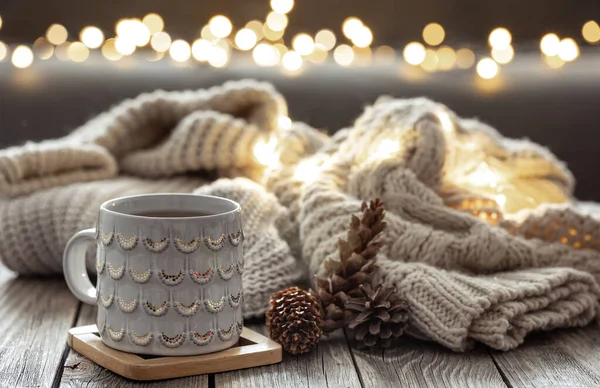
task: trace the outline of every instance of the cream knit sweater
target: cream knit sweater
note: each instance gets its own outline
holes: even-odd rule
[[[100,202],[116,196],[152,192],[198,192],[224,196],[240,202],[244,213],[248,270],[244,272],[245,316],[262,315],[272,292],[295,283],[320,270],[323,259],[336,255],[336,239],[344,234],[351,213],[359,213],[360,201],[379,197],[386,203],[388,227],[382,237],[384,244],[379,262],[378,280],[397,287],[411,305],[410,334],[434,340],[456,351],[464,350],[477,341],[501,350],[517,347],[531,331],[586,325],[598,314],[600,266],[598,220],[581,213],[574,205],[547,206],[519,216],[521,221],[505,219],[497,207],[490,211],[498,217],[497,227],[446,205],[487,198],[459,187],[455,181],[472,163],[493,160],[510,170],[510,180],[530,181],[569,196],[572,189],[572,176],[549,152],[534,144],[505,139],[480,122],[460,119],[441,105],[423,99],[407,100],[382,99],[365,111],[352,128],[343,129],[330,139],[300,122],[287,131],[277,127],[278,117],[287,114],[284,100],[268,85],[246,80],[203,91],[151,93],[123,103],[83,125],[65,138],[0,151],[0,257],[9,268],[24,274],[54,274],[61,270],[61,253],[68,238],[79,229],[93,226]],[[255,142],[277,136],[280,160],[265,172],[252,153]],[[320,165],[317,173],[301,179],[296,172],[300,163]],[[394,141],[398,148],[381,157],[380,146],[383,141]],[[440,119],[440,111],[452,124],[450,131]]]

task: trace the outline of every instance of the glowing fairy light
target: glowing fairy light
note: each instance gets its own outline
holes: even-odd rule
[[[364,48],[369,46],[373,40],[373,36],[371,31],[367,26],[363,26],[355,32],[353,36],[352,41],[354,45],[360,48]]]
[[[284,30],[287,26],[288,22],[288,18],[285,14],[281,14],[276,12],[270,12],[267,16],[265,24],[273,31],[280,31]]]
[[[273,66],[278,63],[280,59],[280,55],[278,50],[271,45],[266,43],[261,43],[256,46],[253,50],[253,58],[256,64],[260,66]]]
[[[67,39],[68,35],[67,31],[65,27],[59,24],[52,24],[48,29],[46,33],[46,37],[51,43],[55,45],[60,45],[64,43]]]
[[[155,13],[150,13],[146,15],[143,17],[142,22],[147,28],[151,34],[155,34],[164,30],[164,22],[161,16]]]
[[[245,28],[252,30],[255,33],[257,41],[260,41],[263,37],[263,25],[260,21],[256,20],[252,20],[246,24]]]
[[[452,48],[447,46],[444,46],[438,49],[436,53],[438,58],[438,67],[442,70],[449,70],[453,68],[456,63],[457,58],[456,53]]]
[[[213,44],[206,40],[202,39],[198,39],[193,42],[191,47],[191,51],[192,55],[197,61],[202,62],[208,61],[211,55],[213,48]],[[221,54],[216,54],[219,55]]]
[[[302,66],[303,61],[301,56],[297,53],[294,51],[288,51],[282,58],[282,65],[286,70],[291,71],[295,71],[299,70]]]
[[[278,117],[278,124],[279,128],[283,129],[288,130],[290,129],[292,125],[292,121],[291,120],[288,116],[283,116],[283,115]]]
[[[388,65],[393,64],[395,60],[396,54],[395,50],[392,47],[384,45],[385,46],[380,46],[375,49],[374,54],[375,61],[381,64]]]
[[[99,28],[93,26],[90,26],[83,28],[80,34],[80,39],[83,44],[89,48],[95,49],[101,46],[104,40],[104,36],[102,32]]]
[[[304,182],[306,182],[313,178],[318,174],[319,170],[319,161],[314,158],[310,158],[302,161],[297,165],[295,171],[294,175],[294,179]]]
[[[123,36],[118,36],[115,40],[115,47],[118,53],[124,56],[126,56],[130,55],[134,53],[136,49],[136,45],[134,41],[130,39]]]
[[[342,44],[337,47],[334,51],[334,58],[335,62],[342,66],[349,66],[354,61],[355,57],[353,49],[349,45]]]
[[[557,35],[553,33],[545,34],[540,43],[540,48],[543,53],[548,56],[554,56],[558,55],[560,43],[560,39]]]
[[[281,14],[285,14],[291,11],[294,5],[294,0],[271,0],[270,4],[272,9],[276,12]]]
[[[400,147],[398,141],[391,140],[389,139],[385,139],[379,144],[375,152],[375,156],[380,159],[385,159],[389,158],[399,151]]]
[[[478,62],[477,67],[477,72],[480,77],[484,79],[491,79],[495,77],[499,72],[499,68],[497,64],[493,59],[489,58],[483,58]]]
[[[36,57],[42,60],[49,59],[52,55],[54,51],[54,47],[45,37],[39,37],[34,43],[32,47],[34,53]],[[0,61],[4,57],[0,51]],[[1,47],[0,50],[1,52]]]
[[[6,44],[1,41],[0,42],[0,61],[2,61],[7,57],[8,53],[8,48]]]
[[[434,50],[430,49],[426,49],[426,54],[424,59],[420,65],[424,70],[431,72],[435,71],[438,67],[439,61],[437,54]]]
[[[360,30],[364,27],[363,22],[359,19],[355,17],[351,17],[349,18],[348,18],[344,21],[342,26],[342,30],[344,34],[347,38],[352,40],[355,35],[360,32]]]
[[[462,69],[467,69],[474,65],[475,59],[475,55],[473,51],[467,48],[462,48],[456,51],[456,66]]]
[[[150,44],[153,49],[158,52],[164,52],[168,51],[170,46],[172,42],[171,38],[169,34],[161,31],[153,35]]]
[[[420,43],[416,42],[411,42],[404,47],[403,56],[406,62],[412,65],[418,65],[422,63],[425,59],[426,55],[426,51],[424,46]]]
[[[278,159],[278,156],[275,151],[277,146],[277,142],[276,138],[272,137],[267,142],[260,140],[255,144],[253,152],[255,157],[258,162],[264,166],[269,166],[275,164]]]
[[[583,25],[582,30],[582,36],[588,43],[593,44],[600,42],[600,27],[596,21],[590,20]]]
[[[490,33],[488,41],[491,47],[500,50],[508,48],[512,41],[512,37],[509,31],[505,28],[500,27],[495,29]]]
[[[512,46],[509,46],[503,49],[499,49],[493,48],[491,52],[492,57],[497,63],[502,64],[506,64],[510,62],[514,57],[514,50]]]
[[[190,46],[186,41],[182,40],[175,40],[171,45],[169,49],[169,54],[174,61],[179,62],[184,62],[188,60],[191,56],[191,50]]]
[[[424,41],[428,44],[432,46],[436,46],[442,43],[445,37],[445,33],[444,29],[440,24],[436,23],[429,23],[423,30],[422,34]]]
[[[120,54],[116,48],[115,39],[111,38],[105,41],[102,47],[101,52],[103,56],[107,59],[111,61],[117,61],[121,59],[122,58],[122,54]]]
[[[215,37],[219,38],[223,38],[228,37],[232,30],[232,24],[230,20],[226,16],[220,15],[216,15],[210,19],[208,26],[209,26],[210,31]]]
[[[334,33],[331,30],[325,29],[318,31],[315,37],[315,42],[316,44],[320,44],[326,51],[332,50],[335,46],[336,42],[336,38]]]
[[[208,58],[208,62],[212,67],[219,68],[226,66],[229,61],[229,54],[227,49],[218,45],[214,45],[210,51]]]
[[[237,47],[241,50],[246,51],[252,49],[256,44],[258,39],[256,33],[252,30],[248,28],[243,28],[238,31],[235,36],[235,43]]]
[[[575,60],[579,55],[579,48],[576,42],[571,38],[565,38],[560,41],[558,52],[558,56],[564,61],[569,62]]]
[[[18,45],[14,50],[12,56],[12,62],[14,66],[21,69],[29,67],[32,64],[34,57],[32,50],[28,47],[23,45]]]
[[[292,42],[292,46],[297,53],[301,55],[308,55],[312,53],[314,49],[314,42],[312,38],[307,34],[302,33],[295,36]]]
[[[83,62],[88,59],[89,55],[89,51],[88,47],[84,44],[80,42],[74,42],[69,46],[68,51],[68,56],[71,61],[76,62]]]

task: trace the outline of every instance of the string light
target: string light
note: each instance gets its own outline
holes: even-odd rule
[[[373,36],[371,30],[367,27],[363,25],[361,28],[356,31],[351,39],[355,46],[362,48],[368,47],[373,41]]]
[[[480,60],[477,65],[477,72],[480,77],[484,79],[491,79],[495,77],[499,72],[499,68],[497,64],[493,59],[487,57]]]
[[[58,46],[66,42],[68,35],[67,31],[65,27],[59,24],[52,24],[48,29],[46,33],[46,37],[50,43]]]
[[[273,46],[279,53],[281,58],[284,55],[289,51],[287,47],[283,44],[279,43],[275,44]]]
[[[355,17],[349,17],[344,21],[342,26],[342,30],[344,34],[348,39],[352,40],[353,38],[364,26],[361,20]]]
[[[294,51],[288,51],[282,58],[282,65],[286,70],[291,71],[295,71],[299,70],[302,66],[302,58],[299,54]]]
[[[8,46],[4,43],[1,40],[0,42],[0,61],[3,61],[6,57],[8,54]]]
[[[560,43],[560,39],[557,35],[553,33],[545,34],[540,43],[540,48],[543,53],[548,56],[554,56],[558,55]]]
[[[579,48],[576,42],[571,38],[565,38],[560,41],[558,52],[558,56],[564,61],[569,62],[575,60],[579,55]]]
[[[278,117],[278,126],[282,129],[287,130],[291,129],[292,123],[291,119],[287,116],[282,115]]]
[[[213,50],[213,44],[206,40],[202,39],[198,39],[193,42],[191,47],[191,51],[192,55],[197,61],[202,62],[208,61],[211,55],[211,51]]]
[[[488,41],[491,47],[500,50],[505,49],[509,47],[512,41],[512,37],[509,31],[506,28],[500,27],[495,29],[490,33]]]
[[[32,47],[34,52],[35,56],[42,60],[49,59],[53,55],[54,49],[53,45],[49,42],[46,38],[40,37],[34,43]],[[0,58],[2,56],[0,52]],[[1,47],[0,50],[1,51]]]
[[[265,38],[271,41],[277,41],[281,39],[283,37],[285,30],[275,31],[269,28],[269,27],[266,23],[263,27],[263,34]]]
[[[126,56],[130,55],[134,53],[136,49],[136,45],[134,41],[127,38],[123,36],[118,36],[115,40],[115,48],[120,55]]]
[[[171,45],[169,49],[169,54],[174,61],[179,62],[186,62],[191,56],[191,50],[190,46],[186,41],[182,40],[175,40]]]
[[[307,34],[302,33],[295,36],[292,42],[292,46],[297,53],[301,55],[307,55],[311,54],[314,49],[314,42],[312,38]]]
[[[600,27],[596,21],[590,20],[583,25],[582,30],[582,36],[588,43],[593,44],[600,42]]]
[[[67,42],[63,42],[63,43],[55,47],[55,57],[62,61],[67,61],[69,60],[68,51],[71,43]]]
[[[104,36],[101,30],[96,27],[92,26],[88,26],[83,29],[80,33],[80,39],[83,44],[89,48],[95,49],[101,46],[104,40]]]
[[[335,62],[342,66],[349,66],[353,62],[355,57],[353,49],[349,45],[342,44],[335,48],[333,55]]]
[[[388,65],[394,63],[396,54],[394,49],[392,47],[384,45],[376,48],[374,52],[375,61],[381,64]]]
[[[153,35],[150,44],[153,49],[158,52],[164,52],[168,51],[172,41],[169,34],[161,31]]]
[[[258,162],[264,166],[270,166],[275,164],[278,159],[278,155],[276,155],[275,151],[277,146],[277,142],[276,138],[272,137],[267,142],[260,140],[255,144],[253,152],[255,157]]]
[[[436,23],[429,23],[423,30],[422,34],[424,41],[428,44],[432,46],[436,46],[442,43],[445,37],[445,32],[443,28],[440,24]]]
[[[246,24],[246,28],[250,29],[251,30],[255,33],[257,41],[260,41],[263,37],[263,25],[260,21],[256,20],[252,20]]]
[[[284,14],[279,13],[275,12],[270,12],[267,16],[265,25],[267,25],[271,30],[276,31],[280,31],[284,30],[287,26],[288,22],[288,17]]]
[[[306,182],[314,178],[318,174],[319,170],[319,161],[315,158],[310,158],[302,161],[297,165],[295,171],[294,175],[294,179],[299,181]]]
[[[161,16],[155,13],[150,13],[146,15],[143,17],[142,22],[147,28],[151,34],[155,34],[164,30],[164,22]]]
[[[291,11],[294,5],[294,0],[271,0],[270,4],[272,9],[276,12],[281,14],[285,14]]]
[[[325,29],[318,31],[315,37],[315,43],[319,44],[327,51],[332,50],[335,46],[336,42],[336,38],[334,33],[331,30]]]
[[[217,68],[221,68],[228,64],[229,59],[228,50],[225,48],[218,45],[214,45],[209,52],[208,62],[211,66]]]
[[[257,37],[254,31],[248,28],[243,28],[238,31],[235,36],[235,43],[237,47],[241,50],[246,51],[252,49],[256,45],[257,41]]]
[[[2,18],[0,15],[0,30],[2,27]]]
[[[279,61],[280,57],[279,51],[271,45],[266,43],[260,43],[254,48],[253,53],[253,58],[256,63],[260,66],[272,66],[276,65]]]
[[[493,48],[491,52],[492,58],[498,63],[502,64],[506,64],[510,62],[514,57],[514,50],[512,46],[508,46],[508,47],[503,49],[499,49]]]
[[[103,56],[107,59],[111,61],[117,61],[121,59],[122,55],[117,51],[115,43],[115,39],[111,38],[105,41],[102,47],[101,52]]]
[[[423,69],[427,71],[435,71],[437,68],[439,61],[438,57],[436,53],[436,52],[431,49],[426,49],[426,54],[424,59],[421,64],[420,64]]]
[[[14,66],[21,69],[29,67],[32,64],[34,57],[33,53],[29,47],[22,45],[18,45],[14,50],[12,56],[12,62]]]
[[[74,62],[83,62],[88,59],[89,55],[89,50],[86,45],[80,42],[74,42],[69,46],[68,53],[68,58]]]
[[[226,16],[220,15],[216,15],[210,19],[208,26],[209,26],[210,31],[215,37],[220,38],[224,38],[230,35],[232,28],[232,24],[230,20]]]
[[[554,69],[557,69],[562,67],[565,63],[566,62],[557,55],[554,56],[544,56],[544,59],[548,66]]]
[[[457,58],[457,62],[456,62],[458,67],[464,69],[470,68],[474,64],[475,60],[475,55],[472,50],[471,50],[467,48],[460,48],[456,53]]]
[[[406,62],[412,65],[418,65],[422,63],[425,59],[426,55],[426,51],[424,46],[420,43],[416,42],[411,42],[404,47],[403,56]]]
[[[313,51],[306,59],[311,62],[316,64],[320,64],[324,63],[327,59],[329,52],[323,48],[323,46],[319,44],[315,44],[315,47]]]
[[[389,158],[399,151],[400,147],[398,141],[388,139],[384,139],[379,145],[374,155],[379,159],[385,159]]]
[[[441,70],[449,70],[453,68],[456,62],[457,58],[455,51],[451,48],[447,46],[444,46],[437,50],[438,65]]]

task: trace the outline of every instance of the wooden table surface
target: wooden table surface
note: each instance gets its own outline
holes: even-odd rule
[[[71,326],[94,323],[95,307],[81,304],[70,293],[63,279],[18,278],[6,269],[0,267],[0,372],[0,387],[252,387],[453,387],[600,387],[600,329],[597,323],[583,329],[561,330],[531,336],[521,348],[505,353],[480,348],[465,354],[454,353],[440,346],[406,338],[399,347],[392,350],[365,352],[356,350],[349,346],[343,333],[327,338],[310,354],[298,357],[285,355],[282,363],[270,366],[230,372],[148,383],[127,380],[91,362],[68,348],[66,344],[67,331]],[[264,324],[257,322],[248,324],[251,328],[266,333]]]

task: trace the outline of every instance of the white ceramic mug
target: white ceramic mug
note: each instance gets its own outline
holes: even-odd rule
[[[243,328],[242,307],[243,296],[241,275],[244,268],[242,248],[243,235],[240,204],[224,198],[186,194],[151,194],[118,198],[106,202],[100,206],[97,227],[78,232],[69,240],[64,254],[63,267],[67,284],[75,296],[85,303],[98,305],[97,324],[103,343],[115,349],[138,354],[173,356],[193,355],[219,351],[233,346],[237,341]],[[85,263],[86,250],[94,240],[97,244],[97,287],[93,286],[87,274]]]

